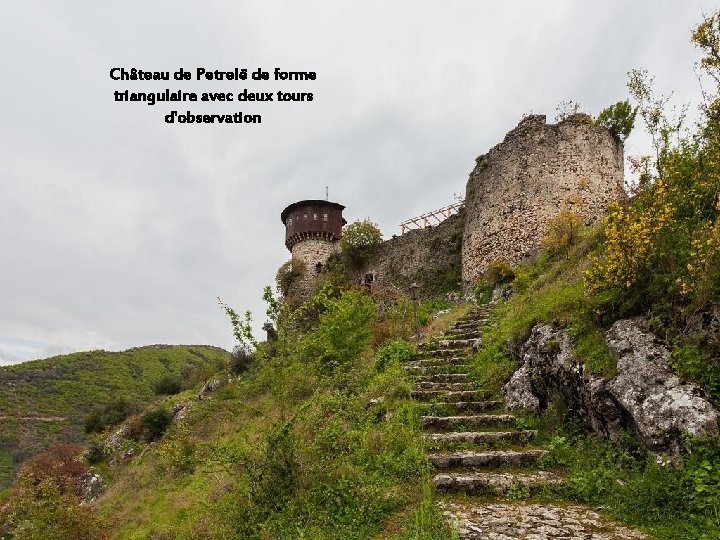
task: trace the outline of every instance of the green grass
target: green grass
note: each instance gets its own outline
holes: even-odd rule
[[[523,264],[515,269],[515,279],[511,284],[516,291],[508,300],[500,304],[492,315],[492,323],[485,328],[483,337],[484,347],[475,358],[477,366],[476,371],[481,378],[496,378],[495,382],[488,387],[496,392],[503,379],[514,364],[511,351],[527,339],[533,326],[541,323],[566,328],[571,339],[575,356],[584,363],[588,373],[612,376],[616,368],[616,362],[604,341],[603,334],[606,329],[599,326],[594,322],[592,302],[587,295],[582,276],[589,263],[587,255],[596,248],[600,232],[596,229],[588,229],[583,232],[580,241],[572,248],[569,259],[554,259],[544,252],[535,262]]]
[[[417,405],[403,396],[394,397],[389,390],[403,384],[404,371],[397,365],[388,367],[384,373],[374,373],[374,358],[364,357],[356,366],[328,378],[305,368],[303,386],[310,385],[311,393],[298,392],[294,382],[297,366],[271,359],[237,381],[231,383],[191,408],[182,428],[174,424],[161,444],[150,446],[141,459],[106,471],[111,487],[97,505],[99,516],[113,522],[112,538],[196,538],[200,529],[206,531],[201,538],[372,538],[383,533],[397,513],[412,515],[420,512],[429,523],[425,529],[442,529],[422,498],[424,455],[419,438]],[[415,527],[415,518],[407,518],[389,538],[438,538],[442,536],[410,536],[406,529]],[[276,383],[269,389],[268,379]],[[381,395],[384,401],[372,402]]]
[[[552,454],[545,465],[560,467],[566,477],[566,486],[547,494],[548,500],[570,500],[595,506],[616,519],[641,528],[660,540],[674,540],[678,538],[711,539],[720,537],[720,520],[717,515],[720,504],[720,468],[717,461],[720,456],[720,438],[696,439],[691,445],[693,452],[685,455],[677,467],[657,465],[653,457],[643,453],[630,433],[617,442],[612,442],[595,435],[585,435],[566,425],[563,429],[558,430],[551,443]]]
[[[306,335],[315,331],[315,339],[325,339],[327,331],[316,331],[317,325],[359,325],[357,318],[340,321],[324,315],[314,323],[306,323],[301,340],[289,335],[275,346],[273,355],[261,352],[251,370],[191,407],[183,423],[173,425],[160,443],[135,445],[137,459],[116,467],[101,466],[111,487],[96,503],[97,515],[112,524],[112,538],[295,539],[353,539],[438,540],[452,537],[434,503],[427,460],[419,426],[420,405],[409,398],[410,388],[398,358],[385,358],[405,352],[404,344],[396,342],[374,352],[368,347],[335,370],[304,355]],[[332,355],[345,343],[334,339],[325,352]]]

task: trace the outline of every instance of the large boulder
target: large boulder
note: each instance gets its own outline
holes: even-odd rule
[[[718,434],[718,414],[697,385],[681,381],[668,363],[669,351],[646,327],[642,319],[619,320],[611,327],[606,336],[609,347],[617,357],[617,375],[611,379],[585,373],[582,364],[574,356],[569,338],[565,332],[546,325],[537,325],[521,349],[522,365],[503,389],[508,409],[521,407],[536,411],[545,409],[554,395],[560,394],[571,411],[591,429],[615,441],[625,429],[631,429],[646,448],[659,456],[665,454],[675,459],[682,447],[684,435]]]
[[[667,348],[650,332],[646,329],[642,319],[616,321],[607,333],[608,345],[617,357],[618,375],[609,382],[610,392],[633,419],[635,431],[645,446],[652,451],[676,454],[682,446],[681,437],[686,434],[694,436],[718,432],[718,413],[705,397],[704,393],[697,385],[681,381],[668,362],[670,354]]]

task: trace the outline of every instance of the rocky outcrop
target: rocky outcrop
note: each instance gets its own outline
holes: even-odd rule
[[[614,440],[626,429],[631,429],[646,448],[658,455],[665,454],[675,458],[683,445],[682,438],[686,435],[699,435],[718,432],[718,414],[698,386],[680,380],[668,362],[669,352],[645,326],[641,318],[617,321],[607,333],[607,343],[617,358],[617,374],[610,379],[584,373],[583,365],[573,356],[571,343],[566,333],[546,325],[536,326],[521,351],[523,364],[503,389],[508,409],[522,407],[532,410],[544,410],[553,395],[560,394],[569,408],[591,429]]]
[[[103,479],[100,475],[90,472],[81,479],[81,496],[83,503],[89,503],[94,501],[102,494],[106,487]]]
[[[649,332],[634,320],[622,320],[615,323],[608,333],[608,344],[618,358],[618,374],[609,384],[610,392],[632,417],[637,432],[644,444],[653,451],[667,448],[675,452],[681,445],[680,435],[687,434],[695,436],[718,431],[718,413],[705,398],[699,386],[681,381],[668,363],[669,351]]]
[[[203,400],[207,395],[216,391],[223,386],[227,384],[227,379],[223,377],[216,377],[206,381],[197,396],[198,400]]]

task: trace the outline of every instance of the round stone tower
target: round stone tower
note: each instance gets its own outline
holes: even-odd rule
[[[547,124],[545,115],[532,115],[525,118],[497,145],[486,154],[479,157],[467,183],[465,204],[466,216],[462,245],[462,277],[466,284],[475,284],[492,261],[500,260],[515,264],[531,256],[539,250],[549,222],[564,208],[577,212],[589,223],[601,218],[611,202],[625,197],[623,186],[623,146],[606,128],[595,126],[588,115],[576,114],[556,124]]]
[[[341,213],[345,207],[339,203],[322,200],[303,200],[289,205],[281,212],[281,219],[285,227],[285,244],[292,255],[294,270],[297,274],[289,292],[288,296],[292,295],[296,300],[304,300],[312,294],[314,288],[315,278],[325,265],[330,255],[337,251],[342,229],[346,222]]]

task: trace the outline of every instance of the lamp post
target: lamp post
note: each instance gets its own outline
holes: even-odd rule
[[[414,282],[409,286],[409,291],[413,302],[413,306],[415,326],[415,335],[416,341],[420,341],[420,332],[418,314],[417,305],[419,285]]]

